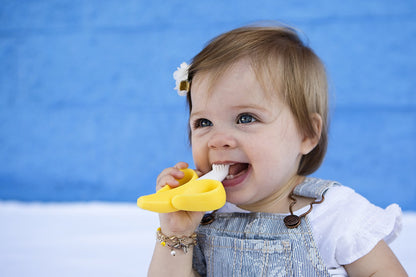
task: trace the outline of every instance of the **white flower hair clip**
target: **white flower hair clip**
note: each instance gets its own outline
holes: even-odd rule
[[[173,74],[173,76],[176,82],[176,85],[174,89],[177,90],[178,95],[182,96],[186,96],[189,91],[190,87],[190,84],[188,80],[188,71],[190,66],[185,62],[183,62],[177,69]]]

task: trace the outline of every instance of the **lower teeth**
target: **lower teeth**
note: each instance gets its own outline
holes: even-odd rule
[[[229,180],[234,178],[234,175],[230,175],[226,176],[226,179]]]

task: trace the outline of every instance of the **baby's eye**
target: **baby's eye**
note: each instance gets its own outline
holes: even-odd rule
[[[237,120],[237,124],[246,124],[251,123],[257,121],[255,117],[249,114],[242,114],[238,116]]]
[[[194,128],[208,127],[213,125],[211,121],[207,119],[203,118],[195,120],[194,124]]]

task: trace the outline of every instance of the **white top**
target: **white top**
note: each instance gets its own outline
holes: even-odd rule
[[[326,264],[331,276],[348,276],[342,265],[350,264],[369,253],[379,241],[383,240],[387,243],[391,243],[398,235],[402,226],[402,215],[400,207],[396,204],[392,204],[385,209],[376,206],[350,188],[343,186],[332,186],[325,194],[325,199],[323,203],[314,205],[312,210],[308,217],[310,222],[314,240],[320,252],[322,258]],[[217,212],[247,212],[230,203],[225,203],[227,204]],[[293,213],[299,215],[310,208],[307,206]]]

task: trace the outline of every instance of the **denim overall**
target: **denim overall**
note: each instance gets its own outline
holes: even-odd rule
[[[207,225],[200,225],[197,230],[198,238],[198,243],[194,250],[193,267],[201,276],[229,277],[236,276],[330,276],[329,272],[320,256],[319,251],[314,241],[308,217],[302,217],[300,226],[291,230],[285,226],[283,220],[286,215],[267,213],[215,213],[213,222]],[[306,178],[304,182],[297,186],[294,190],[295,195],[315,198],[319,200],[328,188],[337,183],[314,178]]]

